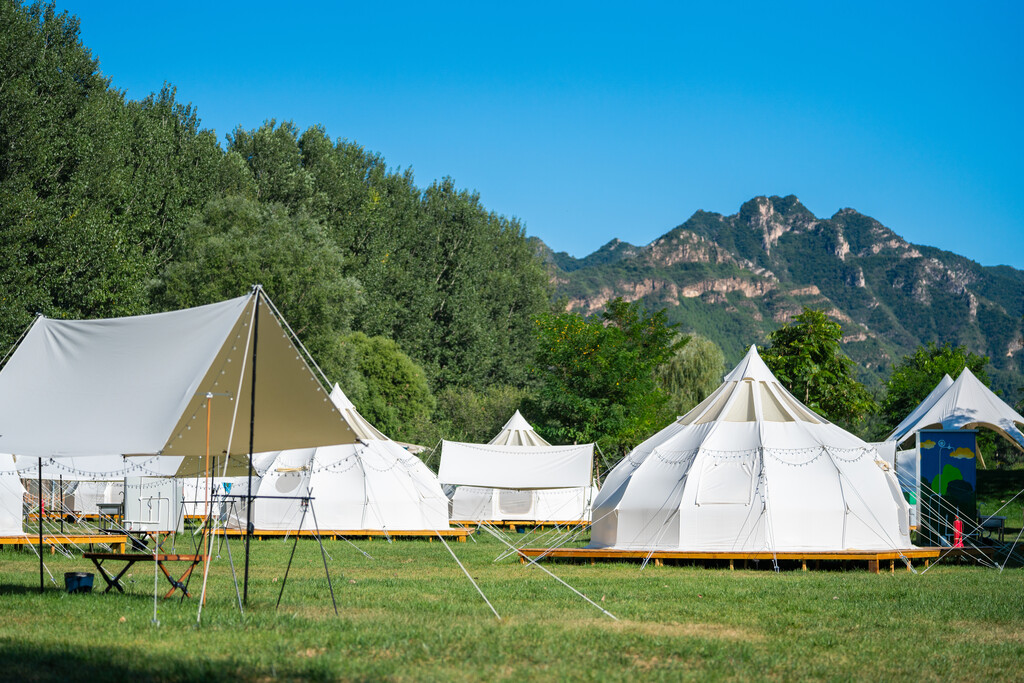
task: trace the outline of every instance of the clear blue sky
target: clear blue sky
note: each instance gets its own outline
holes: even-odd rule
[[[848,206],[873,216],[909,240],[962,253],[984,264],[1024,265],[1024,2],[943,3],[699,3],[538,3],[147,2],[58,1],[58,7],[81,17],[82,36],[115,86],[139,99],[169,81],[221,140],[237,126],[253,128],[269,118],[294,121],[301,129],[320,122],[332,137],[353,140],[383,155],[391,167],[412,168],[420,187],[449,174],[460,187],[478,190],[486,207],[521,221],[552,247],[581,257],[615,237],[645,245],[701,209],[731,214],[756,194],[795,194],[819,217]]]

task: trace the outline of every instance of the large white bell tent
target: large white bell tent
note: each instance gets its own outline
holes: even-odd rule
[[[539,436],[517,410],[498,434],[487,444],[443,441],[438,478],[442,483],[453,487],[451,519],[458,522],[490,522],[513,521],[549,522],[581,522],[590,519],[590,504],[596,488],[591,485],[594,444],[553,446]]]
[[[737,552],[911,548],[906,509],[895,481],[869,444],[820,417],[797,400],[779,383],[753,348],[705,401],[633,450],[610,472],[594,504],[591,547],[654,550],[732,551]]]
[[[979,380],[966,366],[955,381],[950,381],[947,374],[922,403],[889,435],[888,439],[902,444],[923,429],[941,429],[952,430],[985,427],[998,433],[1020,450],[1024,450],[1024,417],[1004,402]]]
[[[420,459],[385,436],[363,417],[336,384],[330,398],[360,442],[353,444],[342,444],[261,454],[256,460],[262,475],[259,486],[260,498],[254,503],[253,518],[257,530],[327,530],[336,531],[377,530],[391,532],[449,530],[447,500],[436,477]],[[298,498],[312,497],[311,508]]]
[[[0,537],[25,535],[22,525],[24,496],[26,492],[17,471],[13,457],[8,454],[0,454]]]

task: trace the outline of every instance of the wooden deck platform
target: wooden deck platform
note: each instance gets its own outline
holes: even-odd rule
[[[854,550],[827,552],[817,551],[789,552],[719,552],[697,551],[654,551],[607,549],[565,548],[546,549],[542,548],[524,548],[519,551],[520,561],[524,564],[527,559],[536,557],[583,561],[594,564],[598,561],[651,561],[657,566],[663,566],[667,560],[671,563],[695,563],[707,566],[726,566],[730,569],[735,569],[738,563],[742,569],[753,561],[764,562],[799,563],[800,568],[805,571],[809,568],[819,568],[823,562],[855,563],[866,562],[868,571],[878,573],[883,563],[887,562],[889,571],[894,572],[897,565],[902,565],[904,556],[910,561],[923,560],[926,565],[942,553],[939,548],[918,548],[899,551],[889,550]]]
[[[105,534],[43,534],[43,544],[51,547],[51,554],[55,552],[54,545],[74,545],[81,546],[88,545],[91,551],[93,544],[105,544],[123,552],[127,541],[127,535]],[[39,538],[37,534],[28,534],[23,536],[10,536],[0,537],[0,546],[10,545],[14,546],[39,545]]]
[[[377,538],[424,538],[431,542],[437,539],[439,535],[448,540],[454,539],[459,542],[466,542],[467,537],[475,532],[476,529],[458,528],[435,530],[389,530],[385,531],[377,529],[349,530],[322,530],[318,533],[310,530],[297,531],[256,529],[253,533],[253,537],[260,540],[271,538],[281,538],[287,536],[313,537],[318,535],[323,539],[337,540],[339,538],[363,538],[370,540]],[[230,537],[245,537],[245,531],[234,529],[217,529],[214,535],[226,535]]]
[[[589,526],[592,522],[585,520],[568,520],[564,521],[554,520],[545,520],[541,521],[535,520],[451,520],[451,524],[467,527],[474,527],[484,524],[501,528],[507,528],[514,532],[521,528],[552,527],[582,527]]]

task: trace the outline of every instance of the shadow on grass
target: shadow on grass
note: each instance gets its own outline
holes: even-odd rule
[[[154,661],[144,652],[107,646],[71,647],[57,643],[42,646],[0,638],[0,660],[3,664],[3,681],[129,681],[136,683],[143,681],[218,681],[265,680],[269,677],[280,677],[284,679],[331,679],[326,671],[290,670],[284,667],[277,667],[271,676],[233,661],[208,660],[172,660],[164,658]]]

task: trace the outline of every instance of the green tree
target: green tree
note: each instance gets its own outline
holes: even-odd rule
[[[670,360],[658,369],[658,377],[663,389],[669,397],[666,408],[669,419],[683,415],[705,398],[720,385],[725,372],[725,363],[723,351],[713,341],[698,335],[692,335]]]
[[[534,371],[538,388],[535,398],[525,404],[529,413],[538,416],[538,432],[554,443],[588,442],[596,440],[607,456],[621,455],[662,425],[664,406],[668,398],[656,377],[657,369],[669,360],[684,342],[676,336],[674,325],[667,324],[664,311],[650,314],[638,303],[628,303],[616,297],[599,317],[588,320],[575,313],[546,313],[536,317],[537,353]]]
[[[429,388],[424,371],[392,340],[382,337],[370,337],[360,332],[338,336],[321,351],[320,364],[327,376],[336,380],[359,411],[368,421],[389,437],[402,441],[414,441],[422,434],[435,405],[435,400]]]
[[[4,251],[0,273],[5,298],[0,313],[0,345],[6,347],[37,311],[55,317],[95,317],[149,313],[148,282],[169,257],[188,222],[216,191],[221,152],[212,134],[201,130],[193,107],[177,103],[170,87],[139,102],[129,102],[100,75],[97,62],[79,40],[79,20],[55,10],[52,3],[28,5],[7,1],[0,3],[0,244]]]
[[[989,361],[988,357],[975,354],[962,346],[940,345],[930,342],[917,348],[912,355],[905,356],[894,367],[891,375],[885,385],[885,392],[879,408],[886,434],[892,430],[920,404],[935,387],[946,373],[955,380],[966,366],[987,386],[990,382],[985,369]]]
[[[292,215],[281,205],[263,205],[241,197],[226,197],[210,202],[201,216],[188,225],[189,238],[181,244],[177,258],[164,269],[153,288],[153,296],[162,308],[169,309],[197,306],[245,294],[252,284],[262,284],[283,315],[314,356],[338,334],[350,331],[353,318],[364,304],[358,281],[341,275],[345,262],[343,254],[328,238],[321,224],[306,217]]]
[[[529,395],[528,390],[508,385],[493,385],[479,390],[463,387],[447,386],[437,394],[437,406],[431,419],[436,433],[422,442],[433,446],[440,438],[477,443],[486,443],[494,437]]]
[[[824,312],[804,308],[803,312],[785,325],[769,334],[770,347],[763,350],[761,355],[766,364],[784,386],[806,405],[831,421],[851,430],[866,417],[877,409],[873,397],[854,377],[855,363],[841,351],[842,330],[839,324],[829,319]]]

